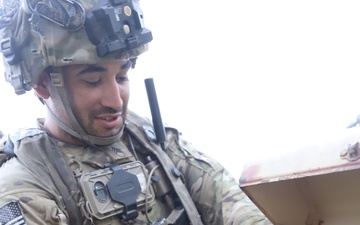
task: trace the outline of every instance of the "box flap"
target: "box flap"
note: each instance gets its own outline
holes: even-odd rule
[[[285,225],[351,225],[358,224],[360,220],[360,160],[357,158],[360,157],[360,127],[355,127],[333,135],[324,142],[319,144],[312,144],[285,154],[273,157],[268,159],[246,164],[240,179],[240,187],[264,213],[274,224]]]

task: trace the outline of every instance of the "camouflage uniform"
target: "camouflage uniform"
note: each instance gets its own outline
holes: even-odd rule
[[[110,162],[118,165],[136,161],[146,163],[147,155],[156,156],[162,165],[166,175],[180,199],[191,220],[195,221],[191,215],[199,215],[188,209],[195,205],[203,223],[216,225],[227,224],[270,224],[263,215],[239,188],[238,184],[221,165],[193,148],[190,144],[181,139],[179,132],[175,129],[167,128],[167,144],[165,153],[146,138],[141,126],[133,125],[147,122],[130,112],[124,132],[120,132],[110,137],[101,137],[89,135],[78,123],[69,102],[69,96],[63,82],[61,68],[68,65],[91,64],[126,59],[133,61],[141,54],[147,50],[147,45],[152,39],[151,32],[143,26],[143,16],[137,0],[106,1],[92,0],[2,0],[0,11],[0,36],[6,80],[12,85],[17,94],[22,94],[37,86],[41,72],[49,68],[53,69],[50,73],[54,91],[58,93],[71,124],[66,124],[53,114],[52,120],[64,131],[90,146],[75,146],[59,141],[47,134],[44,129],[31,129],[18,132],[20,138],[14,139],[13,146],[16,156],[9,159],[0,154],[0,163],[4,162],[0,169],[0,225],[11,219],[19,224],[60,224],[83,224],[83,220],[89,221],[93,218],[94,224],[121,224],[117,216],[106,217],[101,220],[89,216],[88,204],[76,181],[81,174],[98,170]],[[149,224],[157,218],[167,217],[172,209],[159,198],[155,198],[151,204],[152,210],[144,214],[140,213],[134,224]],[[169,170],[173,169],[170,164],[174,164],[179,171],[176,182]],[[130,136],[134,137],[133,145],[136,151],[130,151],[132,146]],[[108,52],[102,52],[104,46],[108,48]],[[89,15],[99,19],[94,22]],[[109,27],[109,20],[114,26]],[[202,223],[196,220],[195,225]]]
[[[27,137],[15,143],[15,154],[24,156],[10,159],[0,167],[0,207],[14,200],[19,202],[27,224],[69,224],[68,213],[61,204],[61,200],[46,179],[49,174],[38,175],[36,171],[31,171],[21,162],[22,158],[32,157],[36,164],[41,164],[41,171],[46,171],[49,163],[43,162],[41,156],[35,155],[38,151],[31,149],[35,146],[42,146],[41,140],[47,138],[51,140],[64,156],[72,169],[75,161],[79,164],[83,171],[91,171],[101,167],[107,162],[116,161],[117,164],[136,160],[129,147],[129,142],[127,138],[128,130],[126,128],[121,141],[105,148],[100,151],[91,147],[76,146],[61,142],[50,137],[45,133],[41,133]],[[166,153],[182,173],[186,186],[201,216],[203,223],[216,225],[229,224],[271,224],[245,195],[239,188],[237,183],[222,166],[212,159],[194,149],[189,143],[183,140],[177,130],[172,128],[166,128],[167,144]],[[157,198],[148,217],[153,221],[160,217],[165,217],[169,214],[168,206]],[[139,160],[143,161],[148,152],[140,142],[134,139],[134,144]],[[101,221],[94,220],[95,224],[121,224],[118,218],[114,216]],[[135,224],[148,224],[144,214],[140,213]],[[134,114],[130,112],[132,118],[141,119]],[[116,148],[116,155],[112,154]]]

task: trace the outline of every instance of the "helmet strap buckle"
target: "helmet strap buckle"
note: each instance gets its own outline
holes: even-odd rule
[[[53,86],[58,87],[64,87],[64,85],[63,74],[61,73],[55,73],[57,72],[53,73],[54,72],[50,73],[51,81]]]

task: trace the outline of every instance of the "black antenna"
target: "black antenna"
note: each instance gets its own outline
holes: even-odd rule
[[[157,143],[159,143],[163,151],[164,149],[165,151],[165,143],[166,139],[165,132],[165,128],[164,128],[160,112],[160,110],[158,102],[154,83],[153,78],[148,78],[146,79],[145,80],[145,84],[149,103],[152,116],[152,119],[155,133],[156,137]]]

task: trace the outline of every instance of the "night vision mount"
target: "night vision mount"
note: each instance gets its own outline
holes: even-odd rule
[[[151,31],[145,28],[143,24],[143,14],[137,2],[132,0],[101,0],[87,13],[85,25],[86,31],[90,41],[97,46],[97,53],[99,57],[103,57],[115,52],[124,52],[138,47],[151,41],[152,37]]]

